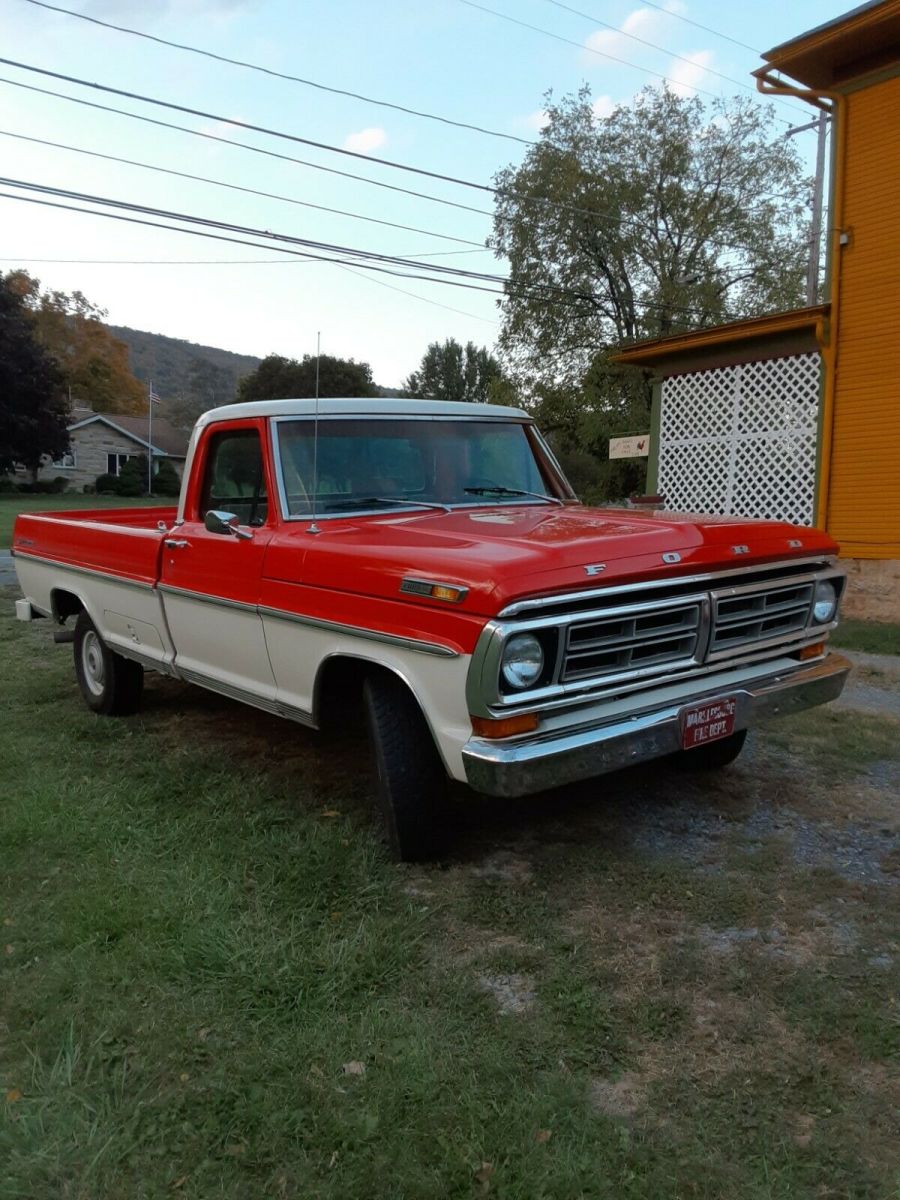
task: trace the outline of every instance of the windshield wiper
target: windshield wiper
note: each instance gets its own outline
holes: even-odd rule
[[[498,486],[467,487],[463,489],[467,494],[511,496],[523,496],[541,499],[563,507],[563,501],[556,497],[541,493],[519,489],[513,489],[497,485]]]
[[[369,506],[377,504],[384,505],[405,505],[420,508],[431,509],[448,513],[453,510],[447,505],[437,502],[432,502],[393,497],[370,496],[330,502],[326,511],[335,511],[348,508],[361,510]]]

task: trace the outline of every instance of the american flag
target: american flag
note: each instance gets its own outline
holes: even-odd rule
[[[149,399],[150,403],[160,403],[160,398],[154,389],[152,382],[150,382],[149,387]]]

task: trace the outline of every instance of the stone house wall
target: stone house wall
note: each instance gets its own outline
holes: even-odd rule
[[[74,456],[74,465],[70,467],[54,465],[48,462],[39,470],[38,479],[47,480],[60,476],[67,479],[68,490],[82,491],[84,484],[94,484],[97,476],[108,472],[108,454],[120,454],[134,457],[146,452],[145,446],[102,422],[96,421],[71,432],[71,452]],[[170,458],[180,479],[184,464],[183,459]]]

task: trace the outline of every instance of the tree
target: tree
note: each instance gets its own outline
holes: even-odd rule
[[[0,276],[0,471],[8,471],[17,463],[22,463],[33,472],[37,470],[44,454],[56,459],[68,450],[67,411],[62,377],[55,362],[39,342],[30,314],[18,291],[7,277]]]
[[[235,387],[232,373],[209,360],[198,356],[193,356],[188,373],[187,388],[182,394],[168,403],[166,416],[175,424],[184,428],[190,428],[201,414],[213,408],[235,402]]]
[[[747,98],[716,102],[709,113],[697,98],[683,99],[668,89],[645,88],[630,107],[620,106],[606,119],[595,118],[588,88],[548,106],[548,123],[520,167],[499,172],[492,246],[510,261],[500,345],[510,370],[531,404],[539,406],[559,445],[603,454],[610,434],[644,431],[649,423],[649,388],[635,372],[616,368],[608,359],[613,349],[635,340],[796,306],[802,299],[810,181],[804,177],[794,145],[772,134],[772,112]]]
[[[313,397],[316,393],[317,356],[305,355],[301,361],[270,354],[262,361],[257,369],[240,380],[237,396],[238,402],[265,399]],[[370,364],[323,354],[319,360],[319,396],[326,397],[378,396],[378,390],[373,381]]]
[[[484,402],[488,400],[492,382],[502,379],[502,367],[486,348],[478,348],[470,340],[465,346],[451,338],[441,343],[431,342],[417,370],[408,377],[404,386],[411,395],[437,400]]]
[[[40,291],[40,282],[23,271],[15,271],[8,276],[12,286],[21,297],[33,316],[39,340],[58,363],[65,386],[74,395],[98,411],[131,413],[144,411],[147,401],[146,388],[130,371],[127,346],[113,335],[103,321],[107,312],[90,302],[81,292]]]

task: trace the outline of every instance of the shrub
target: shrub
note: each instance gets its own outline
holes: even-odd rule
[[[16,492],[16,481],[4,475],[0,475],[0,494],[8,494]]]
[[[94,486],[96,494],[119,494],[119,482],[117,477],[107,473],[103,473],[96,478]]]
[[[180,481],[177,473],[171,461],[166,458],[160,461],[158,470],[153,482],[153,491],[160,496],[178,496],[180,492]]]
[[[67,478],[62,476],[58,476],[51,480],[24,481],[14,485],[15,490],[22,494],[57,494],[65,490],[69,482]]]
[[[142,467],[142,455],[128,460],[122,467],[118,479],[118,494],[129,497],[141,496],[145,491],[147,475],[146,470],[146,459],[143,459],[143,471]]]
[[[96,493],[97,489],[95,484],[85,483],[82,488],[82,493],[88,495],[92,495]]]

